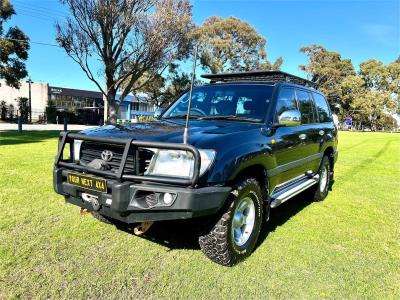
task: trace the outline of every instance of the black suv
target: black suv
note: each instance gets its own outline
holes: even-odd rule
[[[154,122],[100,127],[83,131],[78,134],[63,132],[60,136],[59,148],[54,171],[54,187],[56,192],[64,196],[66,201],[89,211],[98,219],[111,223],[139,224],[137,228],[144,230],[154,221],[195,218],[200,222],[199,244],[204,253],[212,260],[223,265],[232,265],[249,255],[255,247],[263,221],[269,219],[270,210],[305,190],[317,201],[325,199],[333,182],[333,171],[337,156],[337,130],[332,120],[332,115],[324,95],[312,87],[314,83],[283,72],[273,71],[207,75],[202,75],[211,83],[193,89],[191,107],[188,92],[170,105]],[[184,130],[189,106],[189,130]],[[185,134],[188,142],[183,142]]]

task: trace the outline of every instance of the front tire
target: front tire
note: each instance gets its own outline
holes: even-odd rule
[[[205,255],[213,261],[224,266],[231,266],[244,259],[251,254],[257,242],[261,228],[263,217],[263,202],[262,193],[259,184],[255,178],[249,178],[239,182],[229,196],[225,206],[222,210],[218,219],[211,224],[211,230],[200,236],[199,241],[200,246]]]

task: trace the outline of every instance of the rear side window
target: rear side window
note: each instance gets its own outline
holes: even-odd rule
[[[313,95],[318,113],[320,123],[327,122],[331,122],[332,120],[332,116],[329,107],[325,98],[325,97],[317,93],[313,93]]]
[[[302,124],[308,124],[315,123],[315,118],[314,107],[313,102],[311,98],[311,94],[305,91],[301,90],[296,90],[296,93],[300,111],[301,113],[302,120]]]
[[[284,112],[284,111],[291,110],[298,110],[297,106],[295,94],[294,89],[290,88],[284,88],[280,90],[280,91],[277,103],[276,112],[276,116],[278,116]]]

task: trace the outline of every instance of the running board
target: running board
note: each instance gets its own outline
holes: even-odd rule
[[[294,186],[289,186],[288,188],[284,189],[272,194],[271,198],[272,200],[270,206],[272,208],[274,208],[278,206],[291,198],[312,186],[318,183],[319,179],[319,175],[318,174],[310,178],[306,178],[306,180],[299,183]]]

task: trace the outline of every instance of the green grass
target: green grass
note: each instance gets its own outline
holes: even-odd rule
[[[64,203],[63,198],[52,191],[52,167],[56,151],[57,133],[28,132],[23,135],[12,132],[0,132],[0,298],[202,298],[206,299],[223,298],[300,298],[307,299],[330,298],[400,299],[400,135],[383,133],[359,133],[339,132],[339,158],[336,169],[336,181],[332,191],[324,202],[312,203],[302,195],[289,201],[272,212],[271,221],[263,231],[259,247],[246,261],[232,268],[223,267],[209,261],[198,247],[187,224],[179,222],[161,223],[151,229],[148,240],[99,222],[90,216],[80,217],[78,208]]]

